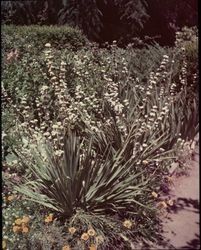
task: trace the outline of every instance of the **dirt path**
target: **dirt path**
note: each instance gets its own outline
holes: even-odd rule
[[[164,231],[163,235],[165,240],[166,238],[169,243],[165,246],[161,246],[154,249],[179,249],[200,249],[200,242],[199,238],[200,234],[199,227],[199,147],[196,147],[194,159],[190,162],[189,167],[188,175],[180,177],[176,179],[173,187],[171,188],[170,195],[175,202],[173,208],[168,215],[168,217],[163,220]]]
[[[199,176],[199,146],[196,146],[192,160],[187,163],[188,167],[187,174],[182,176],[178,177],[173,174],[173,186],[171,186],[166,198],[170,198],[174,201],[174,205],[171,208],[166,215],[161,218],[163,227],[163,231],[162,235],[163,241],[156,245],[148,241],[146,245],[141,244],[134,249],[143,250],[170,250],[174,249],[179,250],[186,249],[193,250],[200,249],[200,231],[199,226],[200,222],[199,215],[199,208],[200,204],[199,197],[199,185],[200,181]],[[197,138],[197,143],[199,140]]]

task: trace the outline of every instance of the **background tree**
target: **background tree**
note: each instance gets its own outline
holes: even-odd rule
[[[158,0],[147,0],[147,13],[150,17],[144,26],[143,34],[147,35],[154,36],[160,35],[158,42],[163,45],[173,45],[175,38],[175,31],[176,31],[184,26],[196,26],[198,22],[198,0],[162,0],[164,1]]]
[[[173,44],[175,38],[174,35],[177,29],[184,26],[193,26],[197,25],[197,16],[198,10],[197,5],[198,1],[196,0],[138,0],[55,0],[34,0],[32,1],[1,1],[2,13],[2,19],[3,23],[20,25],[25,24],[33,24],[48,25],[53,24],[62,25],[66,24],[81,29],[89,39],[100,43],[107,41],[117,40],[123,44],[131,42],[133,37],[154,36],[159,35],[161,38],[157,40],[162,44],[167,45]]]

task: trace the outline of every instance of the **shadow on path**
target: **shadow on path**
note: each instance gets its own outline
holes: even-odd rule
[[[185,210],[197,213],[199,213],[199,211],[200,205],[198,200],[196,199],[191,199],[190,197],[190,199],[183,197],[178,197],[173,206],[168,208],[168,212],[171,214],[172,213],[177,213],[182,210],[184,209]]]
[[[195,234],[195,238],[188,242],[187,242],[185,246],[180,247],[180,249],[191,249],[189,250],[193,249],[191,250],[200,249],[200,239],[198,234]]]

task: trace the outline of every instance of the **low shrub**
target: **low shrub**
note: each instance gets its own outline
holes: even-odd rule
[[[18,50],[20,56],[27,51],[31,51],[32,55],[35,51],[38,55],[46,43],[51,43],[53,47],[59,49],[63,49],[67,48],[76,50],[82,48],[87,42],[87,40],[83,34],[79,30],[72,28],[68,26],[41,26],[35,25],[25,26],[3,25],[2,28],[2,52],[8,53],[15,49]]]

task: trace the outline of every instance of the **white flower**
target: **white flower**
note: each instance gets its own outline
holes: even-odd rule
[[[56,156],[61,156],[63,153],[63,151],[61,150],[56,150],[55,153]]]
[[[50,137],[50,133],[49,132],[45,132],[43,135],[48,137],[49,135]]]
[[[62,61],[61,62],[62,67],[64,65],[65,67],[66,63],[67,62]]]
[[[52,136],[58,135],[57,134],[57,132],[55,131],[53,131],[51,132]]]
[[[5,139],[3,138],[7,136],[7,135],[3,130],[2,137],[2,139]]]
[[[165,59],[168,59],[170,57],[167,55],[163,55],[164,60]]]
[[[51,45],[50,43],[46,43],[45,46],[46,47],[48,48],[52,46]]]
[[[43,85],[41,88],[42,91],[44,91],[50,88],[46,85]]]
[[[57,80],[57,78],[58,77],[54,76],[50,79],[54,81],[55,80]]]

